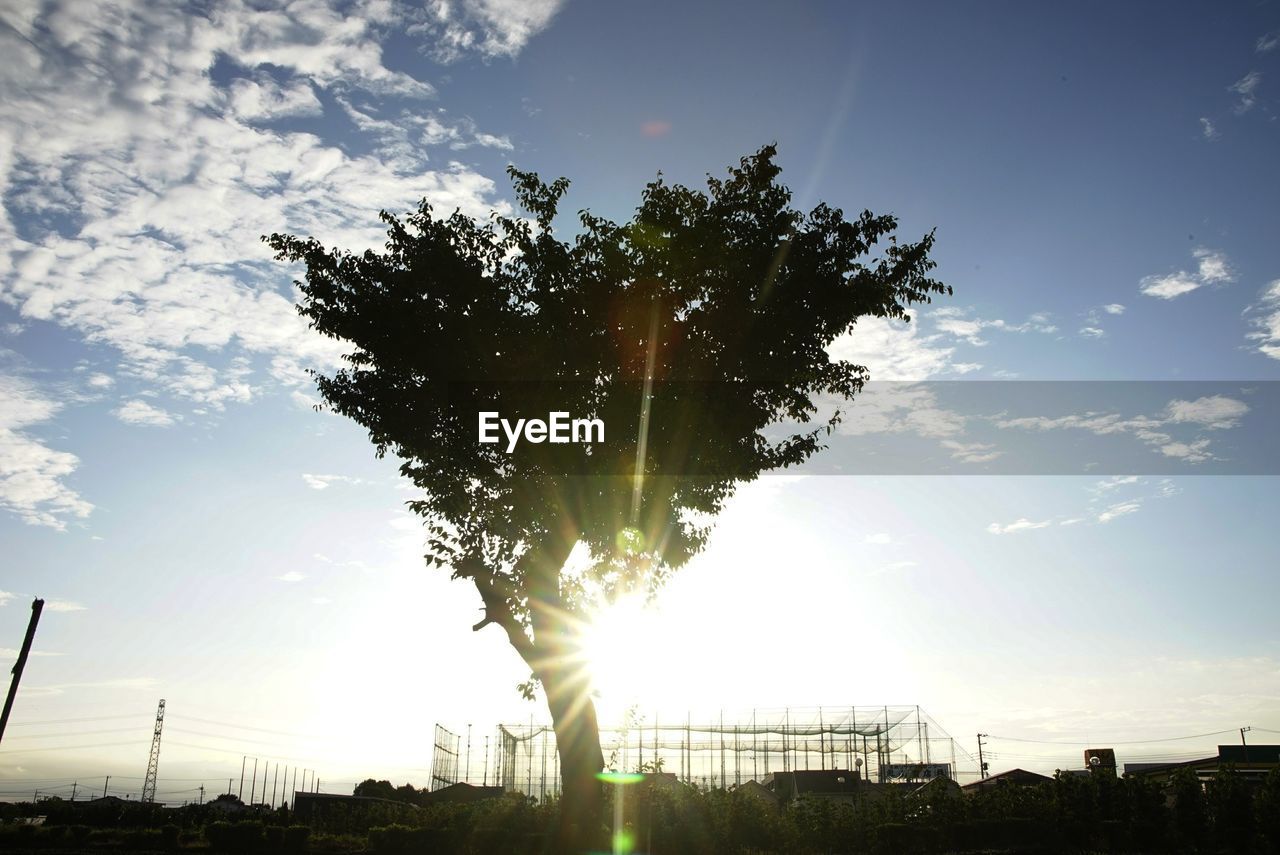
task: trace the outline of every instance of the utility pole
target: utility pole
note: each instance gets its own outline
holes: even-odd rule
[[[32,613],[24,640],[16,662],[12,670],[12,680],[0,719],[0,739],[1,741],[15,700],[18,687],[31,647],[44,604],[43,599],[35,598],[32,604]]]
[[[111,776],[109,774],[105,779],[104,785],[103,798],[107,798],[108,790],[109,781]]]
[[[1240,727],[1241,738],[1244,749],[1244,761],[1247,765],[1249,763],[1247,742],[1245,738],[1245,733],[1251,731],[1251,726]]]
[[[242,755],[242,770],[240,778],[240,785],[237,798],[243,803],[243,780],[245,772],[245,767],[247,760],[247,755]]]
[[[71,796],[71,800],[74,804],[78,782],[73,782],[73,788]]]
[[[202,805],[204,796],[205,787],[203,783],[200,786],[200,799],[199,804]]]
[[[980,778],[984,780],[987,776],[988,765],[985,761],[983,752],[984,746],[983,738],[989,738],[988,734],[977,733],[978,743],[978,747],[980,767]]]

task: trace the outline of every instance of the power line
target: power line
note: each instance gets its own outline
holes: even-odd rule
[[[125,719],[134,719],[145,718],[145,716],[133,715],[115,715],[111,716],[107,716],[37,721],[28,721],[11,723],[8,727],[39,726],[55,724],[92,722]]]
[[[990,738],[1008,741],[1039,744],[1087,747],[1105,744],[1109,746],[1114,745],[1128,745],[1149,744],[1203,738],[1237,732],[1233,729],[1228,729],[1215,732],[1168,738],[1145,740],[1118,741],[1099,738],[1093,738],[1080,742],[1041,740],[993,735]]]
[[[31,748],[12,750],[5,749],[4,756],[20,753],[71,750],[78,750],[111,747],[127,746],[135,746],[141,744],[145,744],[145,740],[141,741],[132,741],[109,743],[104,743],[89,745],[81,745]]]
[[[276,730],[207,719],[197,717],[184,714],[179,714],[177,719],[230,728],[298,738],[320,739],[321,737],[293,732]]]
[[[116,728],[86,731],[45,733],[37,734],[26,734],[9,737],[8,741],[37,739],[64,738],[127,732],[137,732],[137,727],[131,728]]]
[[[170,726],[169,731],[190,735],[216,739],[233,741],[238,744],[245,743],[260,745],[274,746],[278,744],[278,741],[269,741],[249,739],[243,737],[232,735],[224,735],[191,730],[180,727],[176,727]]]

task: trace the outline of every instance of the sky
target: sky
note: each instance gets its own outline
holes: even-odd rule
[[[740,488],[706,548],[600,656],[601,716],[745,713],[754,708],[918,704],[971,754],[985,732],[993,770],[1080,766],[1083,746],[1116,746],[1121,761],[1200,756],[1249,725],[1253,742],[1280,742],[1280,555],[1272,524],[1280,505],[1273,423],[1280,370],[1280,9],[1275,2],[1105,3],[591,3],[553,0],[100,2],[0,0],[0,637],[0,660],[14,660],[36,595],[47,604],[0,756],[0,789],[8,794],[113,776],[112,792],[137,797],[158,699],[168,701],[160,792],[175,800],[238,775],[244,754],[314,769],[334,792],[366,777],[427,783],[434,725],[489,734],[496,723],[546,719],[513,689],[527,674],[497,629],[474,633],[476,592],[422,566],[423,532],[404,505],[414,494],[353,423],[321,411],[306,369],[333,370],[344,351],[295,315],[294,270],[274,261],[259,236],[288,231],[352,250],[381,246],[379,210],[515,211],[506,165],[572,179],[566,206],[625,221],[656,174],[693,187],[771,142],[796,206],[893,213],[909,240],[936,228],[936,276],[955,290],[902,323],[865,320],[830,349],[887,381],[834,441],[831,461],[886,437],[928,457],[924,467],[823,464]]]

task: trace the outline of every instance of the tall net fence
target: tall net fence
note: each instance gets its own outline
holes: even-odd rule
[[[459,763],[461,752],[461,737],[436,723],[434,734],[434,743],[432,764],[431,789],[436,790],[459,782]]]
[[[805,770],[850,770],[866,780],[880,783],[926,781],[940,776],[963,781],[977,776],[977,762],[955,744],[953,738],[917,706],[885,706],[877,707],[829,707],[753,711],[749,717],[669,721],[633,716],[625,726],[600,729],[606,769],[622,772],[667,772],[684,782],[703,788],[728,788],[775,773]],[[493,753],[494,772],[484,781],[543,801],[558,797],[561,789],[554,731],[547,725],[532,724],[499,725]]]

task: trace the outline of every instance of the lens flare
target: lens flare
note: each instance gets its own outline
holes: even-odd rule
[[[662,684],[656,677],[665,663],[662,658],[666,653],[661,642],[662,634],[657,615],[646,603],[643,595],[631,595],[602,607],[593,614],[583,627],[581,649],[592,687],[607,702],[625,705],[636,702],[651,704],[661,700]]]

